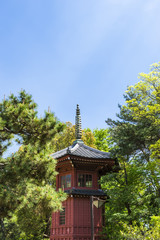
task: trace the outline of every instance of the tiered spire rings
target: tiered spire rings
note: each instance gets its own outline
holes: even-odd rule
[[[81,120],[81,118],[79,106],[77,103],[76,115],[75,120],[75,134],[76,140],[80,140],[82,135]]]

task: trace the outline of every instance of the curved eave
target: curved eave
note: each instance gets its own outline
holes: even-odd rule
[[[56,159],[62,158],[63,157],[67,155],[80,157],[84,158],[93,159],[110,159],[110,154],[107,152],[103,152],[98,150],[85,145],[86,144],[80,143],[76,143],[75,145],[69,146],[69,147],[52,154],[51,156]]]

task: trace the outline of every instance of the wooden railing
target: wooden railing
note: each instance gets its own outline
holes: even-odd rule
[[[78,234],[82,234],[87,235],[91,233],[91,227],[89,226],[83,227],[85,226],[77,226],[73,228],[74,227],[68,226],[60,226],[52,228],[51,229],[51,235],[65,235],[76,234],[74,235]],[[99,233],[101,230],[102,232],[102,227],[95,227],[94,229],[94,233],[95,235]]]

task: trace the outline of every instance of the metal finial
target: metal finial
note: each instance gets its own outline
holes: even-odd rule
[[[82,135],[81,122],[81,118],[79,106],[77,103],[76,115],[75,122],[75,134],[76,140],[80,140]]]

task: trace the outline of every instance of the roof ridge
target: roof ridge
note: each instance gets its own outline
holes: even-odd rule
[[[97,149],[95,149],[86,145],[85,144],[81,142],[78,142],[74,145],[72,145],[66,148],[52,154],[50,155],[54,158],[58,158],[65,155],[69,154],[83,157],[98,158],[110,158],[110,153],[108,152],[103,152]]]
[[[86,149],[93,150],[95,152],[100,153],[105,155],[105,154],[109,152],[104,152],[100,150],[93,148],[87,145],[83,144]]]
[[[80,145],[79,143],[77,143],[76,144],[71,146],[72,148],[70,150],[71,153],[74,152],[78,148],[78,145]],[[73,146],[73,147],[72,146]]]
[[[69,150],[67,149],[71,150],[69,149],[70,147],[71,146],[67,147],[58,151],[51,154],[51,156],[59,154],[64,152],[65,151]]]

